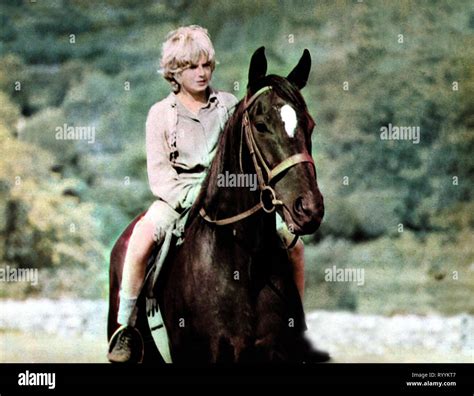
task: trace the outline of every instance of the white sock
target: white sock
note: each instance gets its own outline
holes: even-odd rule
[[[130,297],[126,295],[120,290],[120,300],[117,321],[120,325],[125,325],[134,327],[136,323],[137,315],[137,309],[136,305],[137,301],[137,297]]]

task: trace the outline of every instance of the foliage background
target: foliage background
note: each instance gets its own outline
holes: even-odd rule
[[[153,1],[109,0],[100,2],[55,0],[45,1],[2,1],[0,15],[0,264],[40,269],[40,285],[1,283],[0,297],[22,298],[29,296],[106,298],[107,292],[107,260],[112,244],[130,220],[154,200],[147,185],[143,127],[149,107],[169,93],[168,84],[157,74],[160,46],[167,32],[181,25],[200,24],[210,31],[220,63],[214,75],[214,86],[244,97],[249,58],[255,49],[265,44],[270,72],[286,75],[307,47],[314,61],[309,83],[303,92],[316,124],[313,146],[319,182],[326,204],[326,219],[317,234],[306,238],[307,274],[306,308],[340,309],[389,315],[402,312],[474,313],[474,251],[473,244],[474,212],[473,190],[474,166],[474,68],[474,8],[470,1],[351,1],[321,2],[278,0],[223,2],[178,0]],[[64,124],[96,127],[96,143],[55,140],[55,128]],[[333,266],[365,269],[365,285],[324,282],[324,270]],[[420,126],[421,142],[379,140],[382,125]]]

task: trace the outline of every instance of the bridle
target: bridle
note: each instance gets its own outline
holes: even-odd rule
[[[279,175],[294,166],[300,163],[310,163],[315,167],[313,158],[307,153],[298,153],[287,158],[274,167],[270,168],[256,143],[252,130],[252,124],[250,120],[248,111],[257,98],[261,95],[272,90],[272,86],[265,86],[259,90],[249,98],[244,98],[244,109],[242,121],[239,157],[240,169],[243,174],[242,163],[242,155],[243,135],[245,135],[245,140],[251,156],[258,179],[260,194],[260,202],[251,208],[239,214],[223,219],[211,219],[206,213],[205,209],[201,208],[199,212],[202,217],[208,222],[217,225],[227,225],[237,222],[250,216],[262,209],[267,213],[271,213],[279,206],[286,207],[282,201],[277,199],[276,192],[270,185],[271,181]]]

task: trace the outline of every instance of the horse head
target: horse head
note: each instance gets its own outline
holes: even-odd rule
[[[318,188],[316,170],[311,154],[311,136],[315,124],[299,91],[306,85],[311,66],[311,56],[306,49],[298,63],[286,78],[275,75],[266,75],[267,62],[263,46],[253,54],[250,64],[247,95],[244,101],[245,111],[243,121],[247,143],[259,181],[263,208],[267,211],[278,210],[282,215],[290,231],[299,235],[312,233],[318,229],[324,215],[323,197]]]

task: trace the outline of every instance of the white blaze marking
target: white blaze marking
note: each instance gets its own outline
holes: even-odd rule
[[[297,118],[295,110],[289,105],[285,104],[285,105],[281,107],[280,111],[282,120],[283,120],[285,127],[285,132],[293,139],[297,124]]]

